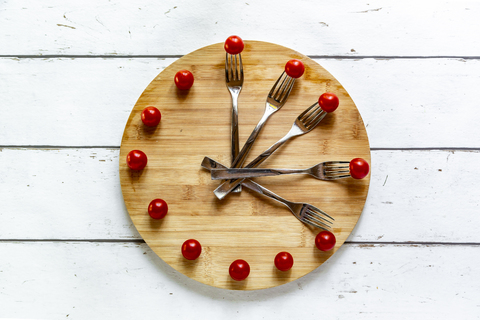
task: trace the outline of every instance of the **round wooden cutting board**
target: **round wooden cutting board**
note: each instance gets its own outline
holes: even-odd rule
[[[306,175],[288,175],[253,179],[258,183],[290,201],[309,203],[320,208],[335,218],[332,230],[338,240],[335,248],[328,252],[321,252],[315,247],[314,238],[319,231],[298,221],[284,205],[244,188],[241,193],[230,193],[223,201],[216,198],[212,191],[221,183],[211,179],[208,171],[200,167],[203,159],[206,155],[225,165],[230,166],[230,132],[231,98],[225,84],[225,53],[222,42],[199,49],[177,60],[159,74],[147,87],[134,106],[125,128],[120,151],[120,177],[125,203],[134,225],[151,249],[168,264],[180,272],[197,281],[219,288],[249,290],[273,287],[292,281],[312,271],[333,255],[349,236],[362,212],[368,191],[370,175],[362,180],[346,179],[334,181],[321,181]],[[302,54],[278,45],[256,41],[246,41],[242,55],[245,77],[243,88],[239,97],[239,127],[241,148],[263,114],[267,94],[282,72],[287,61],[294,58],[302,60],[305,66],[305,74],[297,80],[287,103],[270,118],[253,146],[246,164],[286,134],[299,114],[315,102],[323,92],[333,92],[339,97],[340,105],[334,113],[328,114],[312,132],[289,141],[267,160],[261,167],[284,168],[306,168],[323,161],[363,158],[370,163],[370,151],[367,134],[361,117],[354,103],[340,83],[318,64]],[[147,167],[141,171],[130,171],[125,161],[128,152],[135,149],[143,150],[148,158]],[[249,263],[251,271],[247,280],[235,281],[229,277],[229,266],[235,259],[244,259]],[[196,239],[201,243],[203,250],[199,258],[193,261],[187,260],[181,255],[181,246],[186,239]],[[141,111],[148,106],[155,106],[161,111],[162,119],[157,128],[145,127],[141,120]],[[187,91],[178,90],[173,81],[175,73],[182,69],[190,70],[196,78],[193,87]],[[169,208],[167,216],[161,220],[151,219],[147,211],[150,201],[157,198],[165,199]],[[278,271],[274,265],[274,256],[281,251],[289,251],[294,259],[293,269],[286,272]]]

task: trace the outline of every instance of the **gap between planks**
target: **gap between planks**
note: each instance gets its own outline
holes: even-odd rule
[[[120,146],[76,146],[54,145],[0,145],[0,149],[120,149]],[[480,147],[416,147],[397,148],[377,147],[371,147],[370,150],[373,151],[480,151]]]
[[[146,58],[162,59],[173,58],[180,58],[185,55],[0,55],[0,58],[36,59],[74,58],[79,59],[93,59],[97,58],[110,59],[123,59]],[[341,60],[376,59],[382,60],[399,59],[455,59],[476,60],[480,59],[480,56],[441,56],[443,55],[435,56],[378,56],[374,55],[370,56],[366,55],[362,56],[336,55],[306,55],[312,59],[337,59]]]
[[[344,244],[349,245],[355,245],[368,247],[381,246],[453,246],[480,246],[480,243],[474,242],[403,242],[359,241],[345,241]],[[0,239],[0,243],[30,243],[34,242],[43,243],[51,242],[74,243],[126,243],[143,244],[146,242],[142,239]]]

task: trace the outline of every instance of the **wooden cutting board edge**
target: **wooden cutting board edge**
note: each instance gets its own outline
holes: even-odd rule
[[[209,274],[206,280],[197,272],[192,272],[192,269],[200,269],[192,266],[192,264],[205,265],[201,258],[196,262],[183,261],[179,249],[181,243],[179,243],[177,252],[173,249],[167,254],[160,249],[156,241],[152,235],[151,225],[146,222],[150,219],[146,213],[146,207],[140,210],[143,217],[139,218],[138,210],[141,206],[135,203],[130,194],[126,190],[132,189],[132,181],[131,177],[139,174],[128,170],[124,161],[120,161],[120,175],[122,183],[122,190],[128,210],[137,229],[150,247],[163,259],[170,265],[177,270],[198,281],[221,288],[232,289],[246,289],[244,290],[267,288],[283,284],[299,278],[319,266],[338,250],[355,226],[363,209],[368,192],[368,188],[370,175],[363,180],[363,184],[366,188],[362,196],[362,204],[355,206],[355,213],[348,222],[348,234],[337,238],[337,244],[336,248],[327,254],[324,254],[322,259],[317,259],[314,266],[307,271],[296,266],[304,259],[295,259],[294,269],[297,268],[303,270],[300,273],[290,272],[289,276],[272,270],[273,275],[253,277],[253,271],[257,269],[252,267],[252,274],[247,280],[238,282],[228,279],[228,270],[226,276],[217,281],[210,279],[216,275]],[[175,106],[179,99],[184,103],[190,96],[194,95],[194,88],[204,81],[215,80],[219,73],[206,74],[203,78],[200,73],[194,71],[196,79],[194,86],[189,92],[181,92],[172,88],[173,82],[173,74],[185,66],[192,66],[195,61],[199,58],[198,65],[200,66],[197,70],[202,69],[204,65],[208,65],[208,57],[214,52],[218,52],[223,50],[223,44],[219,43],[199,49],[174,62],[160,73],[149,85],[137,102],[130,116],[126,125],[122,140],[122,145],[120,155],[120,159],[124,159],[129,150],[127,147],[131,142],[133,146],[138,146],[140,150],[141,142],[145,140],[151,141],[155,138],[158,138],[158,133],[164,129],[163,123],[149,135],[145,135],[142,129],[151,132],[152,130],[144,127],[138,123],[139,112],[145,107],[145,102],[142,97],[148,95],[154,95],[159,86],[171,86],[167,89],[158,94],[172,93],[172,89],[175,90],[173,96],[176,96],[177,101],[173,103]],[[307,68],[313,64],[322,69],[322,76],[329,78],[329,84],[325,87],[336,88],[340,86],[344,93],[343,101],[347,98],[351,100],[344,88],[325,70],[315,62],[307,57],[299,53],[284,47],[269,43],[254,41],[245,41],[246,45],[245,51],[243,55],[245,68],[255,60],[246,58],[247,52],[252,51],[252,48],[264,47],[271,51],[272,46],[277,55],[300,59],[306,64]],[[363,157],[371,164],[368,140],[361,116],[357,114],[356,122],[361,123],[360,131],[364,131],[362,142]],[[224,55],[220,58],[214,58],[217,69],[219,65],[223,68],[224,62]],[[215,254],[219,247],[209,246],[207,250],[209,255]],[[268,268],[256,268],[263,272],[273,265],[271,262],[266,262]],[[224,79],[222,78],[218,81],[222,82],[221,90],[228,93],[224,86]],[[278,72],[271,75],[270,78],[276,79]],[[260,201],[258,196],[250,195],[256,201]],[[143,173],[152,173],[151,167]],[[356,112],[359,113],[352,101],[351,102]],[[255,58],[261,60],[264,55]],[[229,123],[229,119],[224,119],[224,122]],[[303,139],[310,135],[306,135],[298,140]],[[290,198],[283,193],[281,194],[286,198]],[[149,186],[141,186],[146,190]],[[168,218],[172,217],[169,210]],[[162,122],[168,121],[162,117]],[[131,135],[133,129],[136,135]],[[343,227],[341,232],[346,233]],[[245,107],[245,105],[240,105],[240,108]],[[282,214],[283,220],[286,214]],[[291,221],[298,223],[289,217]],[[201,90],[205,90],[204,85]],[[270,127],[270,122],[266,127]],[[149,157],[149,167],[151,161]],[[277,205],[276,210],[280,210]],[[210,196],[214,197],[213,192]],[[246,93],[242,92],[241,96]],[[162,111],[162,107],[158,108]],[[227,149],[224,153],[228,153]],[[141,182],[136,188],[141,185]]]

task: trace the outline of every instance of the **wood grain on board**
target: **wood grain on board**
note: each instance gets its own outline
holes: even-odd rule
[[[362,211],[368,191],[370,176],[362,180],[347,179],[333,182],[320,181],[307,176],[297,175],[256,179],[260,183],[286,199],[314,204],[334,217],[333,231],[337,238],[337,246],[331,252],[321,252],[315,248],[314,239],[319,230],[311,229],[297,220],[286,207],[271,200],[245,190],[240,194],[232,194],[220,201],[212,193],[220,182],[211,180],[209,173],[199,166],[204,157],[208,156],[227,165],[231,162],[229,155],[231,98],[225,86],[224,73],[225,50],[220,42],[195,51],[176,61],[160,73],[145,90],[134,107],[125,128],[120,153],[120,176],[125,203],[134,224],[149,246],[165,261],[177,270],[198,281],[220,288],[252,290],[271,287],[291,281],[308,273],[326,261],[344,242],[354,227]],[[340,98],[340,105],[336,112],[330,114],[311,132],[288,142],[264,163],[262,167],[308,167],[322,161],[333,160],[349,160],[360,156],[370,162],[370,149],[364,124],[353,101],[338,81],[318,64],[304,55],[284,47],[265,42],[247,41],[242,56],[245,74],[244,86],[239,98],[239,118],[240,146],[244,143],[264,111],[266,95],[283,70],[288,59],[301,59],[306,67],[305,74],[297,81],[286,105],[267,122],[249,155],[247,163],[287,133],[296,117],[324,92],[333,92]],[[135,149],[143,150],[148,156],[148,166],[142,171],[130,171],[124,160],[128,152]],[[238,282],[229,278],[228,267],[235,259],[243,259],[250,263],[251,273],[246,280]],[[198,240],[203,246],[202,256],[194,261],[186,261],[179,250],[183,242],[191,238]],[[159,221],[152,220],[147,213],[148,202],[156,198],[162,198],[169,204],[168,216]],[[146,106],[156,106],[162,112],[162,121],[157,128],[144,127],[139,115]],[[194,74],[195,82],[189,91],[178,90],[173,83],[174,74],[180,69],[188,69]],[[288,251],[294,256],[295,264],[291,271],[283,273],[276,270],[273,263],[274,256],[280,251]]]

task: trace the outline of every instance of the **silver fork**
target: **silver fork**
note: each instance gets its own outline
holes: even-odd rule
[[[333,180],[351,177],[349,165],[350,161],[328,161],[319,163],[307,169],[278,169],[256,168],[219,168],[211,170],[211,176],[212,180],[238,179],[241,178],[250,178],[266,176],[274,176],[288,174],[308,174],[319,180]]]
[[[241,54],[233,55],[226,53],[225,64],[225,77],[226,85],[231,95],[232,101],[232,109],[231,132],[231,146],[232,164],[239,153],[239,143],[238,120],[238,97],[242,88],[244,80],[243,66],[242,61]]]
[[[293,124],[289,132],[282,138],[261,154],[246,166],[246,168],[253,168],[257,167],[262,163],[282,145],[291,138],[305,134],[314,129],[327,114],[319,105],[318,102],[316,102],[299,115]],[[236,180],[229,180],[223,183],[217,188],[214,190],[214,194],[220,199],[222,199],[238,185],[244,180],[242,179],[238,179]]]
[[[244,80],[243,66],[242,61],[241,54],[233,55],[226,53],[225,62],[225,77],[226,85],[231,95],[232,101],[231,128],[231,157],[232,165],[239,152],[239,142],[238,119],[238,97],[242,88]],[[241,192],[241,186],[238,186],[233,192]]]
[[[296,79],[289,76],[284,71],[276,81],[267,96],[264,114],[254,129],[234,161],[231,168],[238,168],[242,166],[258,135],[264,126],[268,118],[280,109],[285,104],[292,89]]]
[[[324,230],[328,230],[335,219],[315,206],[305,203],[298,203],[289,201],[277,195],[269,190],[249,179],[245,179],[241,184],[251,190],[261,194],[279,202],[287,206],[295,217],[302,222]],[[226,167],[212,159],[206,156],[202,162],[202,167],[208,170],[213,171],[211,170],[225,169]]]

